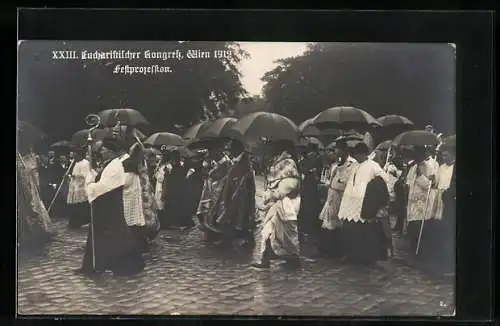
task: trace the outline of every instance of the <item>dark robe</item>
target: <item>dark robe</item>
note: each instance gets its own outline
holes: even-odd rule
[[[383,223],[377,216],[378,211],[389,204],[389,195],[386,183],[381,177],[376,177],[368,183],[362,205],[361,217],[367,223],[349,221],[345,221],[342,228],[343,246],[344,254],[350,262],[358,264],[372,264],[378,261],[387,259],[388,238],[385,232]]]
[[[54,189],[53,184],[59,185],[59,181],[60,179],[59,175],[61,174],[61,167],[55,159],[52,159],[47,162],[46,166],[43,167],[40,172],[40,188],[42,199],[45,205],[48,209],[51,202],[57,190],[57,187]]]
[[[186,190],[188,190],[186,177],[188,170],[186,166],[174,165],[170,173],[166,173],[163,184],[164,209],[160,216],[160,223],[162,230],[171,227],[183,227],[192,226],[193,223],[190,208],[191,208],[187,199],[189,197]]]
[[[306,157],[301,163],[301,171],[304,176],[301,183],[301,205],[298,217],[298,227],[300,235],[308,234],[312,235],[318,233],[320,229],[320,222],[318,218],[322,208],[319,187],[318,187],[320,176],[322,169],[322,162],[320,156],[319,158],[314,152],[313,155]]]
[[[89,228],[83,261],[82,270],[87,273],[93,271],[92,248],[92,232],[94,232],[95,271],[103,271],[110,270],[116,275],[131,275],[139,273],[144,269],[145,265],[138,246],[133,235],[130,231],[126,223],[123,213],[123,185],[98,197],[91,203],[91,207],[93,214],[93,224]],[[95,182],[99,181],[104,170],[96,176]]]
[[[444,205],[442,223],[444,247],[443,257],[443,269],[445,273],[450,273],[455,271],[456,263],[456,203],[456,164],[454,168],[450,185],[450,188],[443,193],[443,201]]]
[[[410,168],[405,164],[397,164],[397,167],[403,171],[400,177],[396,182],[394,186],[395,200],[393,204],[392,210],[396,216],[396,222],[394,227],[394,231],[403,232],[406,221],[407,208],[408,198],[408,188],[406,184],[406,177]]]
[[[230,168],[220,197],[217,203],[221,208],[220,210],[214,210],[220,214],[216,218],[216,227],[233,239],[241,239],[250,240],[254,224],[255,214],[255,183],[254,176],[250,161],[247,154],[243,154],[240,160]]]
[[[203,169],[202,162],[196,161],[188,161],[186,165],[188,171],[193,168],[194,172],[186,180],[186,191],[188,204],[188,208],[191,216],[196,215],[196,212],[201,195],[203,187],[204,173]]]

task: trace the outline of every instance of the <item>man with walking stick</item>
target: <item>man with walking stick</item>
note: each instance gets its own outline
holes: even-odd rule
[[[125,173],[123,165],[119,157],[122,147],[117,141],[111,138],[106,138],[96,146],[102,159],[103,165],[102,171],[97,174],[93,181],[91,177],[87,181],[87,194],[90,205],[91,219],[82,267],[74,272],[88,276],[110,270],[117,276],[132,275],[141,272],[144,268],[144,262],[137,244],[126,223],[123,212],[123,187],[125,183]]]

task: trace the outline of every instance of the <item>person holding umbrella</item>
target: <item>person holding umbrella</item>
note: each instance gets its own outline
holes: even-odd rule
[[[343,242],[342,246],[347,260],[355,264],[364,265],[371,265],[386,258],[387,253],[385,240],[381,223],[377,219],[376,213],[385,205],[381,200],[374,200],[370,198],[372,193],[367,191],[368,187],[374,179],[377,185],[382,185],[381,190],[387,191],[387,177],[381,166],[376,162],[368,158],[369,150],[368,146],[364,142],[357,143],[352,152],[353,157],[358,162],[357,166],[349,176],[340,205],[339,211],[338,215],[343,224]],[[377,196],[383,194],[380,192],[375,192]],[[366,205],[370,209],[364,209]]]
[[[294,268],[300,268],[298,229],[297,222],[301,201],[300,190],[300,175],[297,164],[292,155],[294,148],[293,142],[286,140],[278,140],[270,144],[272,157],[266,176],[266,186],[263,205],[259,207],[260,213],[258,218],[260,223],[256,233],[255,263],[250,266],[257,268],[269,268],[271,257],[280,257],[286,260],[286,266]]]
[[[338,213],[345,188],[351,174],[359,163],[350,155],[346,141],[343,139],[338,139],[335,144],[335,159],[331,166],[329,179],[327,199],[319,215],[321,223],[321,238],[317,246],[318,251],[320,255],[329,255],[339,258],[342,256],[343,252],[341,248],[341,223],[338,217]]]
[[[429,158],[429,150],[424,146],[415,146],[414,152],[414,159],[416,163],[409,169],[406,181],[409,189],[408,194],[407,219],[408,223],[407,230],[407,234],[410,246],[409,249],[416,257],[425,263],[429,263],[433,260],[436,236],[438,236],[434,221],[432,218],[433,205],[430,199],[432,192],[432,187],[436,185],[436,176],[438,171],[438,167],[436,161]],[[420,237],[421,243],[417,255],[417,249]]]
[[[123,190],[126,180],[125,168],[119,157],[124,150],[120,143],[115,139],[107,137],[97,145],[103,164],[103,168],[99,173],[93,172],[86,181],[86,189],[93,216],[93,225],[89,228],[82,265],[75,273],[89,276],[93,274],[98,274],[110,269],[115,276],[133,275],[142,271],[145,266],[139,247],[128,227],[123,212]]]

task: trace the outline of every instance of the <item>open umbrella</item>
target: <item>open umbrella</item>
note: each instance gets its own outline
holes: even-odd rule
[[[50,145],[51,148],[58,148],[67,149],[71,149],[75,146],[69,141],[65,140],[61,140],[61,141],[56,142]]]
[[[192,140],[197,139],[199,134],[201,133],[209,127],[211,122],[209,121],[203,121],[192,126],[184,133],[183,138],[188,140]]]
[[[245,115],[228,130],[228,137],[233,137],[242,141],[248,144],[259,144],[264,138],[268,141],[290,140],[295,143],[297,143],[299,139],[300,131],[293,121],[286,117],[275,113],[263,112],[256,112]]]
[[[413,130],[411,131],[403,132],[396,137],[392,142],[393,146],[411,146],[409,145],[418,146],[432,146],[437,145],[439,142],[438,136],[433,133],[425,130]]]
[[[162,152],[166,153],[174,151],[178,151],[180,153],[181,157],[188,158],[194,157],[197,154],[193,151],[184,146],[166,146],[161,148]]]
[[[325,146],[324,145],[318,138],[314,137],[301,137],[300,141],[299,142],[298,147],[307,147],[311,145],[313,145],[317,147],[319,149],[324,149]]]
[[[71,141],[74,146],[78,148],[81,148],[87,145],[89,132],[89,129],[84,129],[77,132],[71,137]],[[107,136],[109,135],[109,131],[104,129],[94,129],[91,134],[93,142],[94,141],[98,141],[103,139]]]
[[[197,138],[203,139],[210,138],[217,138],[221,137],[224,138],[228,138],[228,131],[238,120],[235,118],[228,117],[224,117],[215,120],[209,124],[207,128],[203,128],[197,136]]]
[[[412,127],[414,124],[412,121],[405,117],[400,115],[386,115],[378,118],[377,117],[377,121],[384,127],[387,127],[404,126]]]
[[[178,135],[173,133],[163,132],[159,132],[153,134],[147,138],[144,142],[144,144],[154,146],[152,147],[169,146],[182,146],[186,144],[186,142],[182,137]]]
[[[391,148],[392,142],[392,140],[387,140],[382,142],[375,147],[376,150],[387,151]]]
[[[373,150],[374,146],[374,140],[370,133],[367,132],[363,134],[355,132],[351,132],[351,133],[341,136],[336,139],[336,141],[340,140],[344,140],[347,144],[347,146],[352,148],[356,146],[356,145],[360,143],[364,143],[368,148],[370,151]]]
[[[316,126],[321,129],[326,127],[344,129],[353,129],[361,127],[364,128],[378,126],[382,126],[372,115],[361,109],[349,106],[337,106],[325,110],[320,113],[314,118],[313,123]]]
[[[303,121],[299,126],[299,129],[301,133],[302,136],[307,137],[315,137],[319,136],[321,132],[320,131],[315,125],[314,127],[313,121],[315,117]]]
[[[128,108],[124,108],[122,109],[109,109],[101,111],[98,115],[100,116],[101,120],[101,124],[104,126],[113,127],[119,122],[124,125],[132,126],[145,125],[149,123],[140,112],[134,109]]]

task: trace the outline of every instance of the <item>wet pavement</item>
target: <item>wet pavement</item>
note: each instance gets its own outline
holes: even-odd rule
[[[330,316],[353,315],[369,316],[392,315],[410,315],[414,316],[449,315],[453,312],[453,279],[438,279],[409,266],[401,248],[401,240],[396,238],[397,251],[395,259],[386,262],[382,268],[356,268],[347,264],[326,259],[308,259],[306,247],[302,270],[296,271],[287,271],[274,262],[269,271],[261,271],[248,268],[252,254],[240,251],[223,251],[207,246],[203,241],[202,233],[196,228],[186,231],[161,231],[150,253],[144,254],[147,265],[145,271],[134,277],[116,277],[106,274],[98,278],[92,279],[72,274],[73,269],[80,267],[87,230],[66,231],[66,222],[58,220],[53,227],[57,233],[53,242],[46,248],[41,256],[23,257],[18,262],[18,315],[47,314],[104,314],[203,315],[207,314],[230,315],[319,315]]]

